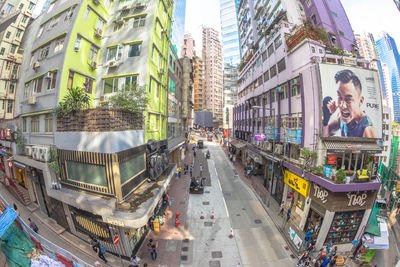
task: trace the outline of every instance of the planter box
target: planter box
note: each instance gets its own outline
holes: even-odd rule
[[[118,109],[97,108],[95,109],[88,109],[79,111],[74,114],[69,114],[57,117],[57,131],[61,132],[72,131],[101,132],[131,130],[136,130],[143,129],[143,116],[140,114]]]

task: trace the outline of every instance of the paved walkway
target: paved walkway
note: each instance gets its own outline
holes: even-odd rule
[[[181,253],[182,241],[186,238],[187,230],[186,219],[189,196],[189,184],[190,182],[189,171],[187,175],[182,174],[181,178],[173,177],[167,191],[171,200],[171,206],[166,212],[164,218],[165,223],[161,228],[161,232],[149,232],[138,253],[139,258],[141,258],[141,263],[147,263],[149,267],[153,266],[176,267],[180,265],[181,259]],[[150,238],[158,242],[157,259],[153,261],[146,245],[149,241]],[[187,153],[186,152],[184,163],[190,166],[193,160],[193,153],[191,150],[192,146],[191,144]],[[176,229],[175,222],[175,215],[178,211],[180,214],[180,225]]]

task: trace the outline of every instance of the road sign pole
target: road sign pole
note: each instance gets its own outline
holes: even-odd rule
[[[118,254],[121,262],[121,266],[124,267],[124,266],[121,255],[120,251],[120,247],[119,249],[117,245]]]
[[[119,240],[119,236],[117,235],[115,235],[113,239],[113,243],[116,247],[117,245],[117,251],[121,262],[121,266],[124,267],[121,255],[121,248],[118,247]]]

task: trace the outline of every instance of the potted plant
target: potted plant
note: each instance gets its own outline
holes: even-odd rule
[[[351,180],[354,174],[353,170],[346,170],[346,182],[347,184],[350,183]]]
[[[336,173],[335,177],[335,181],[337,184],[341,184],[345,181],[346,177],[346,171],[342,169],[339,169]]]

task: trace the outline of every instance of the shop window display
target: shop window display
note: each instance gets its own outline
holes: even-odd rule
[[[326,239],[324,243],[338,244],[345,243],[349,243],[353,241],[355,237],[360,224],[364,214],[364,211],[352,211],[348,212],[336,212]]]

